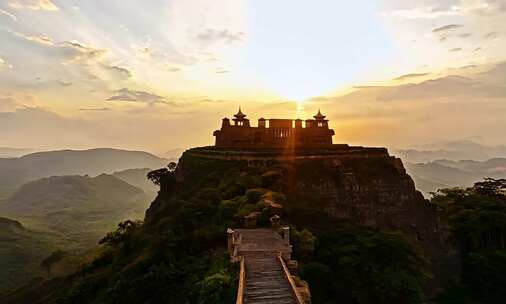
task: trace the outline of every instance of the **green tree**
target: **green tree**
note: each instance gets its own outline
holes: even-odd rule
[[[462,265],[463,270],[461,282],[450,287],[439,299],[439,303],[502,303],[506,297],[506,291],[503,287],[506,283],[506,198],[505,194],[506,186],[506,180],[487,178],[466,189],[443,189],[433,194],[431,201],[445,211],[448,217],[452,235],[456,241],[462,253]]]

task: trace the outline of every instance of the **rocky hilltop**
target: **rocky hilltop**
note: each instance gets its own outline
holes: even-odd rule
[[[401,159],[390,156],[386,148],[369,148],[344,145],[333,145],[322,148],[295,150],[271,149],[248,149],[208,147],[195,148],[186,151],[181,158],[176,173],[178,188],[193,180],[197,171],[219,180],[231,170],[239,170],[243,176],[252,171],[260,170],[264,179],[269,176],[272,187],[287,197],[286,201],[282,203],[285,215],[292,222],[297,222],[316,227],[324,223],[323,217],[328,217],[332,220],[343,220],[385,231],[401,231],[423,250],[424,256],[431,261],[433,278],[429,283],[430,293],[437,292],[451,274],[455,273],[458,263],[455,251],[449,241],[449,229],[442,213],[416,190],[413,180],[406,172]],[[146,214],[147,222],[156,217],[157,210],[163,208],[155,202]],[[322,221],[315,221],[313,217],[321,215]]]
[[[100,253],[92,262],[84,264],[78,271],[65,277],[41,281],[19,288],[6,296],[4,303],[191,303],[210,304],[235,302],[240,273],[237,264],[232,263],[227,248],[227,228],[270,227],[272,221],[289,228],[293,259],[301,263],[292,267],[309,286],[313,303],[358,303],[363,304],[422,303],[442,289],[450,274],[454,274],[458,260],[449,240],[449,230],[441,212],[422,197],[404,168],[401,160],[389,155],[387,149],[329,145],[316,148],[288,149],[205,147],[191,149],[184,152],[177,165],[151,171],[147,177],[161,189],[147,211],[144,222],[125,221],[101,240]]]

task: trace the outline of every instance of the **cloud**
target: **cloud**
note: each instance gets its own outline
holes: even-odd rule
[[[173,111],[167,107],[161,108],[144,107],[131,112],[118,110],[112,107],[108,110],[99,106],[81,106],[82,110],[75,115],[66,116],[41,107],[30,107],[4,108],[2,99],[0,97],[0,146],[25,146],[28,142],[31,147],[42,150],[67,149],[84,149],[96,147],[106,147],[136,150],[147,150],[166,151],[171,145],[191,146],[196,144],[205,145],[211,142],[212,136],[208,127],[221,119],[221,109],[219,115],[215,113],[205,113],[200,110],[190,113],[190,111]],[[171,141],[160,141],[160,138],[166,136],[166,129],[170,130]],[[192,136],[188,136],[188,121],[191,121]],[[222,108],[228,106],[223,104]]]
[[[448,51],[450,52],[458,52],[463,50],[464,49],[457,47],[459,48],[453,48]]]
[[[243,32],[232,32],[227,29],[220,30],[209,28],[203,31],[197,35],[197,38],[202,41],[209,42],[207,43],[223,42],[227,44],[231,44],[235,42],[239,42],[244,40],[246,34]]]
[[[458,35],[458,36],[462,38],[467,38],[473,35],[470,33],[463,33]]]
[[[504,143],[504,131],[506,124],[506,62],[499,62],[489,66],[481,66],[465,71],[466,77],[455,74],[415,83],[386,86],[365,86],[355,87],[355,91],[349,94],[340,96],[323,96],[308,103],[313,109],[321,106],[333,123],[336,134],[335,141],[340,142],[348,142],[361,145],[390,144],[394,141],[408,143],[421,142],[438,138],[457,138],[465,136],[486,135],[487,140],[499,140]],[[454,68],[456,74],[465,72]]]
[[[220,74],[224,74],[229,73],[229,71],[223,68],[218,68],[215,72],[215,73]]]
[[[57,82],[59,83],[58,84],[64,87],[72,86],[72,82],[68,82],[61,80]]]
[[[454,16],[458,16],[464,14],[460,10],[455,8],[451,9],[443,10],[432,7],[428,7],[409,9],[394,10],[390,12],[383,13],[383,15],[406,19],[432,19],[442,17]]]
[[[506,4],[501,0],[496,1],[462,0],[455,3],[448,3],[445,5],[437,4],[440,6],[432,6],[418,7],[410,9],[398,9],[383,13],[384,16],[388,16],[406,19],[432,19],[448,17],[463,16],[475,15],[476,16],[492,16],[506,12]]]
[[[132,76],[132,75],[131,71],[126,68],[121,67],[117,66],[106,66],[106,68],[114,72],[118,73],[122,76],[126,78],[131,78]]]
[[[112,109],[105,107],[103,108],[81,108],[77,110],[79,111],[83,111],[98,112],[109,111]]]
[[[164,64],[164,69],[170,72],[176,72],[181,71],[181,68],[179,67],[168,64],[166,64],[165,66]]]
[[[10,6],[16,9],[22,9],[39,10],[54,11],[58,11],[59,9],[57,5],[51,0],[11,0],[9,3]]]
[[[11,13],[7,11],[0,9],[0,16],[2,15],[6,16],[10,18],[14,21],[17,21],[17,17]]]
[[[170,49],[169,53],[165,50],[161,51],[165,48],[163,46],[159,46],[160,50],[150,46],[144,46],[142,47],[135,47],[135,50],[139,53],[141,58],[146,59],[153,59],[156,63],[165,62],[162,64],[162,68],[169,66],[185,65],[187,66],[194,65],[200,62],[200,59],[191,52],[179,51],[175,49]]]
[[[490,39],[495,38],[499,36],[499,33],[497,32],[490,32],[484,35],[485,40],[486,39]]]
[[[39,35],[31,35],[13,31],[7,31],[15,36],[38,45],[47,47],[50,50],[59,51],[59,55],[63,56],[70,63],[86,63],[90,61],[96,61],[101,59],[109,50],[94,47],[75,40],[65,41],[56,44],[51,37]],[[110,67],[114,69],[122,69],[118,67]]]
[[[433,29],[432,32],[435,33],[439,33],[444,32],[458,28],[462,27],[462,25],[456,24],[449,24],[447,25],[441,26]]]
[[[478,67],[478,65],[474,64],[470,64],[468,65],[462,66],[457,69],[463,70],[468,69],[473,69]]]
[[[487,98],[497,98],[502,99],[506,98],[506,61],[494,64],[492,67],[479,74],[473,74],[469,77],[465,77],[457,75],[451,75],[428,80],[414,84],[406,84],[390,86],[355,86],[356,91],[341,97],[336,97],[337,99],[362,101],[366,100],[371,101],[383,101],[421,100],[432,101],[444,98]],[[473,65],[461,67],[461,69],[474,68],[479,68]],[[316,100],[322,102],[327,97],[319,97],[324,99]]]
[[[24,36],[25,39],[29,41],[35,42],[40,44],[52,46],[53,44],[53,42],[51,38],[44,36],[37,36],[33,35],[35,36]]]
[[[48,46],[54,46],[53,41],[50,37],[37,35],[29,35],[18,32],[12,31],[7,31],[9,32],[13,35],[17,37],[25,40],[31,42],[41,45]]]
[[[0,112],[5,111],[12,111],[21,106],[14,98],[10,97],[0,97]]]
[[[104,49],[95,48],[74,40],[70,41],[65,41],[59,44],[60,48],[62,48],[67,54],[70,57],[69,62],[74,63],[85,63],[89,61],[92,61],[100,59],[106,54],[108,50]]]
[[[166,103],[165,99],[161,96],[151,93],[143,91],[133,90],[127,88],[123,88],[115,91],[115,95],[112,96],[107,99],[109,101],[116,101],[137,102],[150,104],[161,103]]]
[[[410,79],[417,78],[424,76],[430,75],[430,73],[412,73],[408,74],[405,74],[398,77],[393,80],[406,80]]]
[[[0,58],[0,71],[6,68],[12,68],[12,65],[9,65],[4,59]]]

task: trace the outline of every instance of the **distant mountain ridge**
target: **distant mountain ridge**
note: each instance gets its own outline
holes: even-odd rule
[[[0,158],[11,158],[20,157],[27,154],[32,153],[36,150],[32,149],[24,148],[1,147],[0,148]]]
[[[467,160],[453,161],[455,160],[440,159],[425,163],[406,163],[406,170],[413,178],[418,189],[422,191],[426,196],[440,188],[449,187],[469,187],[474,183],[487,177],[496,178],[506,178],[506,158],[495,158],[484,161]]]
[[[6,234],[10,234],[22,232],[24,231],[24,228],[22,224],[18,221],[3,217],[0,217],[0,229],[1,233],[0,235]],[[2,240],[1,236],[0,238],[0,242]]]
[[[490,146],[485,145],[468,140],[457,140],[421,145],[407,149],[393,149],[394,153],[395,154],[403,159],[403,161],[412,163],[431,162],[439,159],[458,160],[471,160],[484,161],[493,158],[497,158],[506,157],[506,145]]]
[[[41,178],[50,176],[63,175],[89,175],[93,176],[105,173],[111,173],[128,169],[137,168],[157,168],[165,166],[168,162],[167,160],[146,152],[138,151],[130,151],[106,148],[98,148],[100,149],[80,150],[64,150],[32,153],[18,158],[0,158],[0,184],[4,187],[17,187],[27,182]]]

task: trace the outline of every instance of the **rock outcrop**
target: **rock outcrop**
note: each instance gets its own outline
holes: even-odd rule
[[[424,254],[432,264],[433,279],[429,283],[428,289],[430,294],[436,294],[450,276],[458,272],[458,254],[449,240],[449,229],[442,213],[416,190],[413,180],[406,172],[400,159],[389,155],[386,148],[375,148],[353,147],[345,145],[333,145],[324,148],[297,150],[271,149],[231,149],[212,147],[193,148],[185,152],[180,160],[176,174],[178,184],[184,184],[192,174],[212,164],[220,168],[224,172],[223,168],[234,167],[240,170],[255,170],[262,168],[271,170],[268,174],[281,192],[287,196],[287,204],[308,208],[335,219],[350,221],[354,223],[382,230],[394,230],[401,231],[422,248]],[[147,222],[157,206],[156,201],[147,213]]]

